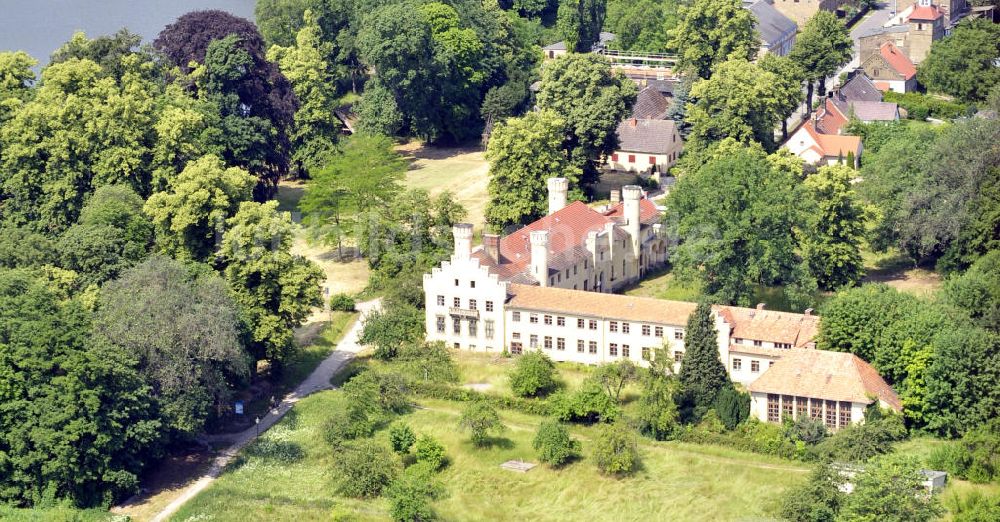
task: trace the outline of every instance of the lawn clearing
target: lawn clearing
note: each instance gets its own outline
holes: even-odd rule
[[[681,280],[668,270],[651,274],[624,293],[628,295],[670,300],[689,301],[698,301],[702,296],[701,284],[696,281],[690,282]],[[754,305],[758,303],[764,303],[767,309],[781,311],[803,313],[802,309],[793,307],[781,287],[769,287],[757,286],[752,299]],[[814,297],[815,308],[831,297],[831,293],[817,291]]]
[[[466,222],[472,223],[477,230],[482,230],[484,223],[484,214],[487,201],[488,165],[479,146],[465,147],[434,147],[413,141],[395,148],[411,162],[404,183],[406,187],[425,189],[433,196],[445,190],[451,191],[457,200],[468,212]]]
[[[728,520],[773,515],[782,490],[805,479],[808,468],[793,462],[737,452],[724,448],[640,440],[644,468],[633,477],[620,479],[601,476],[587,457],[556,471],[542,465],[524,474],[501,470],[501,463],[514,459],[537,462],[530,443],[542,418],[513,412],[500,412],[508,429],[499,443],[487,449],[476,449],[456,427],[463,404],[446,401],[422,400],[418,409],[402,417],[419,433],[432,435],[446,446],[451,464],[440,474],[449,495],[433,505],[444,520]],[[362,501],[337,497],[332,491],[331,450],[323,439],[321,427],[328,413],[342,397],[338,390],[316,394],[299,402],[294,411],[245,452],[211,487],[187,504],[172,520],[254,521],[259,520],[329,520],[333,509],[352,511],[359,520],[385,520],[388,508],[386,500]],[[595,428],[574,426],[571,432],[583,441],[583,454],[588,455]],[[385,430],[375,436],[385,441]]]
[[[921,297],[925,297],[938,291],[942,285],[942,277],[938,273],[923,267],[914,266],[912,261],[897,250],[891,250],[885,253],[875,253],[865,249],[862,253],[866,272],[863,282],[884,283],[898,290],[916,295]]]

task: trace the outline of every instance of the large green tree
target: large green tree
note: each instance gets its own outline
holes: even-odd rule
[[[630,114],[638,92],[634,82],[612,71],[608,62],[603,57],[591,53],[579,54],[570,53],[547,63],[542,70],[541,86],[537,98],[538,108],[552,111],[564,121],[562,146],[573,166],[582,171],[578,181],[585,187],[598,181],[598,164],[602,157],[612,153],[617,144],[616,130],[619,123]]]
[[[758,36],[754,28],[754,19],[749,10],[743,8],[739,0],[694,0],[689,7],[682,7],[680,22],[671,33],[672,39],[669,45],[677,51],[680,68],[691,68],[702,80],[711,77],[719,64],[732,59],[750,60],[754,58],[759,48]]]
[[[866,225],[870,218],[871,211],[862,203],[852,187],[856,172],[850,167],[841,165],[823,167],[815,174],[807,178],[804,183],[805,192],[815,206],[809,214],[809,228],[803,233],[802,244],[803,255],[820,288],[833,289],[857,283],[864,272],[861,251]]]
[[[726,368],[719,355],[718,336],[710,303],[702,301],[689,318],[686,326],[684,342],[685,352],[678,377],[684,392],[694,409],[694,417],[698,418],[714,405],[717,396],[723,387],[732,386]]]
[[[292,223],[288,212],[277,212],[277,201],[264,203],[243,202],[234,216],[227,221],[217,258],[224,266],[223,275],[240,307],[240,316],[248,350],[257,359],[267,359],[279,364],[294,351],[293,329],[301,324],[313,309],[323,303],[319,284],[325,279],[322,270],[311,261],[290,252],[293,238]]]
[[[903,458],[883,457],[868,465],[865,470],[856,476],[852,493],[845,498],[837,519],[846,521],[863,520],[877,520],[889,522],[926,522],[937,519],[943,512],[938,498],[933,495],[922,494],[924,478],[918,461],[912,458]]]
[[[574,52],[585,53],[590,51],[592,46],[597,42],[601,31],[604,25],[607,7],[607,0],[560,0],[557,15],[557,29],[566,44],[567,49]]]
[[[607,6],[607,14],[604,28],[617,36],[608,45],[614,49],[651,52],[664,52],[668,49],[669,33],[679,22],[678,3],[668,0],[609,0]]]
[[[825,80],[836,73],[838,69],[851,59],[853,51],[853,44],[845,25],[833,12],[820,10],[807,21],[797,38],[789,57],[804,71],[807,84],[807,93],[806,97],[808,109],[812,112],[812,100],[815,86],[818,82],[820,96],[825,94]]]
[[[706,295],[715,302],[749,306],[756,286],[784,285],[785,293],[795,305],[808,305],[815,283],[801,259],[794,231],[803,228],[806,218],[803,207],[803,198],[797,177],[786,169],[774,167],[759,147],[745,147],[728,141],[706,153],[707,161],[680,179],[666,201],[670,211],[665,219],[681,241],[670,258],[681,278],[700,280]]]
[[[805,78],[805,73],[797,63],[789,58],[768,53],[759,59],[758,64],[762,70],[776,74],[777,79],[772,94],[774,98],[773,109],[781,122],[783,140],[788,138],[788,120],[800,106],[803,100],[801,85]]]
[[[970,101],[984,101],[992,88],[1000,83],[1000,69],[996,64],[1000,57],[1000,27],[984,19],[965,20],[952,30],[951,34],[938,41],[934,42],[928,55],[918,68],[917,79],[930,91],[951,95]]]
[[[35,80],[35,74],[32,69],[38,62],[23,51],[10,52],[10,51],[0,52],[0,124],[4,123],[11,113],[30,97],[31,91],[29,84]]]
[[[575,197],[580,194],[579,186],[580,170],[573,167],[560,145],[564,137],[565,121],[550,110],[543,110],[529,113],[519,118],[510,118],[495,128],[487,148],[485,156],[490,163],[488,192],[490,196],[486,211],[486,222],[497,231],[509,226],[529,223],[547,214],[547,178],[562,177],[567,179]]]

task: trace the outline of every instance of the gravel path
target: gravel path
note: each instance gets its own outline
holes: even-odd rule
[[[363,317],[372,310],[377,309],[380,304],[379,299],[358,303],[357,307],[361,315],[332,352],[296,389],[284,397],[280,404],[261,418],[259,424],[242,432],[231,435],[232,444],[217,456],[208,471],[185,488],[183,492],[151,520],[155,522],[166,521],[186,503],[211,484],[221,473],[227,464],[237,455],[240,450],[277,422],[301,399],[315,392],[333,388],[330,383],[331,378],[363,348],[358,342]]]

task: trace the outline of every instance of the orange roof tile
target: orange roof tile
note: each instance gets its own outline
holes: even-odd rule
[[[926,6],[921,6],[917,5],[913,10],[909,16],[907,22],[911,20],[930,21],[934,21],[943,16],[943,14],[936,5]]]
[[[715,311],[726,320],[732,329],[730,334],[733,339],[747,339],[789,344],[794,347],[803,347],[814,341],[817,334],[820,320],[819,316],[731,306],[714,306]]]
[[[779,359],[756,380],[747,387],[751,392],[783,394],[829,400],[856,402],[870,404],[873,397],[884,402],[896,411],[901,411],[901,402],[898,396],[871,365],[853,354],[820,350],[791,349]]]
[[[825,134],[837,134],[842,127],[848,123],[848,119],[833,102],[830,98],[826,98],[823,108],[821,109],[816,127],[817,130]]]
[[[834,157],[841,156],[846,158],[848,152],[852,152],[856,156],[860,154],[861,148],[861,138],[856,136],[852,136],[829,134],[823,134],[818,132],[811,121],[804,123],[803,127],[812,138],[824,157]]]
[[[880,53],[890,67],[900,74],[907,80],[911,79],[916,73],[915,67],[908,57],[904,54],[891,42],[884,42],[880,47]]]
[[[686,325],[688,317],[696,309],[697,303],[574,290],[512,283],[509,287],[510,298],[507,307],[550,312],[572,314],[601,318],[682,326]]]

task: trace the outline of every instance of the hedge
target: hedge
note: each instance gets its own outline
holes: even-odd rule
[[[426,398],[464,402],[468,402],[480,400],[486,402],[495,408],[512,410],[531,415],[548,416],[550,412],[549,404],[544,400],[495,395],[482,393],[474,390],[437,383],[417,381],[411,381],[409,385],[409,390],[412,394]]]
[[[967,105],[957,102],[944,100],[936,97],[918,93],[899,93],[890,91],[883,94],[884,101],[895,103],[907,111],[907,118],[917,120],[925,120],[929,117],[940,119],[953,119],[965,115],[969,109]]]

